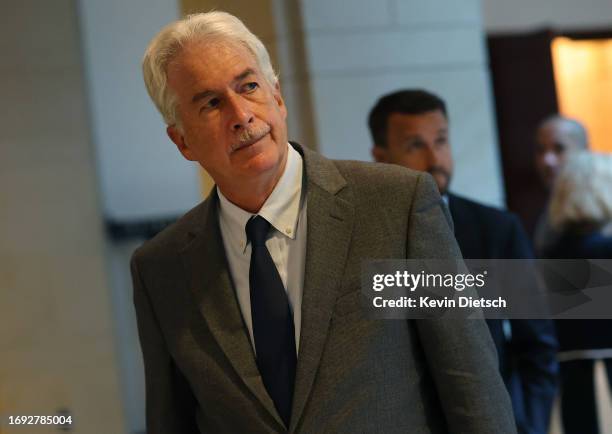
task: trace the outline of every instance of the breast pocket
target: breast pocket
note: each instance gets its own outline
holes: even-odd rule
[[[362,295],[360,290],[355,290],[357,291],[352,291],[337,298],[334,309],[334,317],[338,318],[342,318],[355,313],[363,313],[365,316],[365,305],[363,305],[365,297]]]

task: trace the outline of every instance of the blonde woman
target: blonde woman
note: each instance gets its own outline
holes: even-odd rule
[[[553,188],[548,217],[552,227],[562,235],[548,250],[544,256],[550,258],[612,258],[612,182],[612,155],[591,153],[586,151],[573,154],[558,177]],[[562,416],[565,434],[599,434],[594,385],[594,361],[598,359],[604,360],[609,382],[612,382],[612,320],[561,320],[556,322],[560,348],[559,358],[561,362],[561,388]]]

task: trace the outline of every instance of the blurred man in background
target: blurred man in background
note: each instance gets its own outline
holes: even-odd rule
[[[575,151],[588,149],[588,137],[586,129],[581,123],[576,120],[557,115],[553,115],[543,120],[538,126],[535,137],[536,141],[535,160],[536,168],[544,185],[550,190],[558,173],[566,161],[568,155]]]
[[[570,155],[577,151],[588,150],[588,135],[584,126],[576,120],[558,115],[553,115],[544,119],[539,125],[536,131],[535,138],[536,145],[535,150],[535,166],[545,190],[550,194],[554,181]],[[547,205],[544,212],[538,221],[534,235],[534,247],[537,255],[539,256],[552,245],[556,243],[558,235],[548,221],[546,213]]]
[[[517,259],[533,257],[529,242],[518,220],[513,214],[477,203],[448,192],[453,172],[453,162],[449,139],[449,125],[445,103],[438,96],[423,90],[401,90],[382,97],[371,111],[369,117],[369,126],[373,141],[372,155],[377,162],[397,164],[416,170],[429,172],[434,178],[441,194],[448,204],[454,223],[455,235],[465,259]],[[552,322],[548,320],[486,320],[498,350],[500,369],[512,398],[517,426],[521,433],[547,434],[551,410],[556,390],[558,367],[555,358],[557,343]]]

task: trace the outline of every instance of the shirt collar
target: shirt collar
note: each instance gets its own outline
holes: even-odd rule
[[[265,202],[257,214],[264,218],[278,231],[289,238],[295,239],[296,230],[299,216],[303,168],[302,157],[293,147],[288,144],[288,153],[286,165],[284,171],[269,197]],[[247,242],[245,228],[247,222],[253,215],[230,202],[218,188],[217,190],[220,201],[220,217],[226,221],[234,239],[239,241],[243,252],[245,251]]]

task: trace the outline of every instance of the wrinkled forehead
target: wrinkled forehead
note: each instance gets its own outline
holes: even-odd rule
[[[261,72],[254,57],[250,51],[240,43],[221,41],[199,41],[195,40],[184,45],[181,51],[168,66],[167,72],[169,88],[181,99],[192,97],[193,92],[218,91],[232,85],[249,71],[258,76]]]

